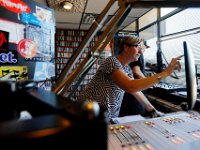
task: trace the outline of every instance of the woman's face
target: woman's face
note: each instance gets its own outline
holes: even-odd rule
[[[130,61],[137,61],[141,54],[142,53],[142,49],[140,44],[137,45],[127,46],[126,45],[127,53],[128,57],[132,60]]]

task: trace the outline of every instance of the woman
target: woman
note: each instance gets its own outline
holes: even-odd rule
[[[118,117],[123,97],[125,91],[129,93],[134,95],[140,91],[148,88],[159,82],[162,79],[168,76],[177,68],[180,72],[181,67],[179,61],[182,56],[177,57],[172,59],[168,67],[162,72],[153,76],[141,79],[134,79],[133,76],[132,71],[129,66],[130,62],[137,61],[143,51],[140,46],[140,42],[143,41],[137,37],[127,36],[122,41],[120,45],[120,51],[117,57],[113,56],[106,58],[104,62],[101,65],[91,81],[81,93],[79,100],[83,101],[84,100],[88,100],[97,101],[100,105],[102,107],[108,112],[108,119]],[[155,109],[147,99],[138,98],[142,106],[149,112],[156,112]]]
[[[147,112],[145,108],[142,106],[140,101],[148,101],[148,99],[145,95],[146,92],[144,91],[140,92],[136,92],[133,96],[133,94],[130,94],[126,92],[125,91],[121,106],[120,110],[119,117],[130,115],[134,115],[139,114],[145,117],[155,117],[164,115],[164,114],[157,111],[156,112],[156,113]],[[144,61],[144,59],[143,54],[142,54],[141,54],[137,61],[131,62],[129,65],[133,73],[135,79],[138,79],[145,78]],[[151,47],[147,45],[146,41],[142,40],[142,42],[140,42],[140,45],[142,49],[142,53],[147,49]]]

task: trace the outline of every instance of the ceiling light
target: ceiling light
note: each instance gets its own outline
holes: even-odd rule
[[[67,10],[68,10],[72,9],[73,5],[73,4],[67,1],[64,1],[62,4],[63,8]]]
[[[84,12],[84,10],[86,3],[87,0],[46,0],[49,7],[50,7],[57,11],[69,12],[74,13],[80,13]],[[64,7],[65,3],[67,5],[71,5],[71,9],[65,9]]]

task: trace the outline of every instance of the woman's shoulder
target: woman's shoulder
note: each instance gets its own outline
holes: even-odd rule
[[[113,56],[111,56],[107,58],[107,64],[110,64],[112,68],[117,69],[121,68],[122,70],[123,68],[123,67],[119,60],[118,61],[117,57]]]
[[[115,56],[110,56],[105,59],[103,64],[107,66],[107,65],[112,66],[119,66],[117,67],[121,66],[121,64]]]
[[[102,63],[99,68],[99,70],[104,71],[102,72],[110,73],[114,71],[116,69],[121,68],[121,65],[118,60],[115,56],[110,56],[106,58]]]
[[[106,58],[105,61],[108,62],[114,62],[118,61],[116,57],[114,56],[110,56]]]

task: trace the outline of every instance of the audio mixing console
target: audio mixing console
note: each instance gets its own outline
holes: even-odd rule
[[[189,113],[187,112],[178,112],[176,113],[170,113],[163,117],[148,119],[141,121],[137,121],[123,124],[119,124],[109,125],[108,144],[108,150],[200,150],[200,114],[196,112]]]

